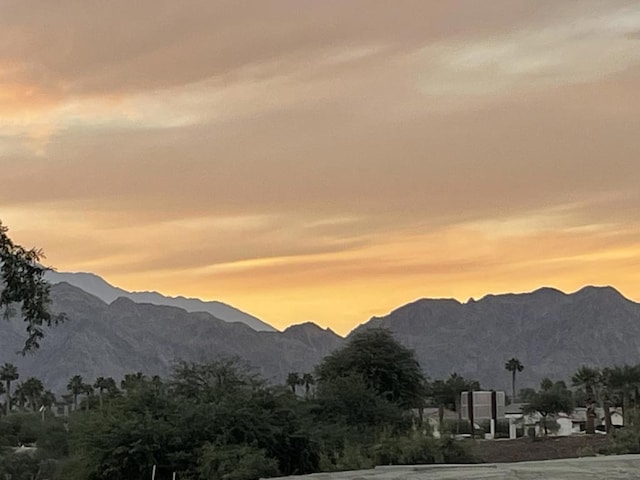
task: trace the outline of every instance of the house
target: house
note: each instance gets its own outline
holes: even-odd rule
[[[611,413],[611,422],[613,427],[622,427],[624,424],[624,418],[621,409],[615,408],[617,409],[612,410]],[[604,422],[604,414],[603,412],[602,419],[603,424]]]
[[[69,416],[69,413],[73,410],[73,406],[67,402],[55,402],[51,409],[52,413],[57,417],[61,416],[65,417]]]
[[[505,415],[515,426],[516,430],[522,429],[522,433],[518,432],[518,436],[525,435],[530,428],[535,428],[536,435],[540,435],[544,434],[544,428],[540,427],[541,416],[536,412],[525,414],[527,404],[511,404],[506,407]],[[585,432],[587,420],[587,411],[586,407],[576,407],[570,414],[560,413],[553,418],[558,427],[557,431],[552,432],[556,436],[568,436]],[[599,407],[596,410],[595,426],[597,431],[603,432],[605,428],[604,410]],[[618,428],[623,425],[623,418],[621,410],[616,408],[611,410],[612,425]]]
[[[510,438],[516,438],[526,435],[530,428],[534,428],[537,435],[540,435],[539,423],[542,417],[538,412],[529,412],[525,413],[529,403],[513,403],[505,406],[505,418],[509,419],[510,431]]]

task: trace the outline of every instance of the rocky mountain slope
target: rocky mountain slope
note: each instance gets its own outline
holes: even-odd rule
[[[282,382],[290,371],[307,372],[323,357],[341,344],[343,339],[331,331],[309,324],[292,327],[283,332],[259,332],[242,323],[228,323],[205,312],[190,313],[180,308],[136,303],[122,296],[109,304],[90,294],[67,283],[52,285],[53,310],[67,314],[68,321],[54,328],[48,329],[40,351],[23,357],[16,354],[24,342],[24,322],[17,319],[4,323],[0,328],[0,361],[17,364],[23,380],[32,375],[41,378],[47,386],[57,392],[64,392],[68,378],[78,373],[89,382],[100,376],[111,376],[119,380],[127,373],[141,371],[149,375],[167,376],[178,360],[204,361],[221,356],[239,356],[247,360],[264,378],[273,382]]]
[[[415,351],[425,372],[432,378],[443,378],[453,372],[480,380],[483,386],[510,389],[510,375],[504,368],[505,361],[513,357],[520,359],[526,369],[517,376],[519,386],[536,386],[543,377],[568,380],[580,365],[606,366],[628,363],[633,364],[640,363],[640,304],[628,300],[611,287],[587,287],[570,295],[548,287],[526,294],[489,295],[478,301],[463,303],[448,299],[423,299],[401,307],[384,317],[374,318],[360,328],[383,326],[389,328],[399,340]]]
[[[256,317],[224,303],[217,301],[203,301],[196,298],[174,297],[168,297],[156,292],[130,292],[112,285],[97,275],[90,273],[76,273],[49,271],[46,275],[46,280],[53,284],[65,282],[75,286],[97,297],[105,302],[110,303],[120,297],[128,298],[137,303],[147,303],[181,308],[189,312],[207,312],[214,316],[227,322],[241,322],[258,331],[276,331],[276,329]]]
[[[356,329],[384,326],[390,329],[401,342],[414,350],[426,374],[432,378],[443,378],[454,372],[480,380],[485,387],[509,389],[510,377],[503,364],[511,357],[518,357],[526,368],[518,377],[518,386],[536,386],[543,377],[567,380],[581,364],[604,366],[628,363],[640,363],[640,304],[629,301],[612,288],[587,287],[573,294],[566,294],[548,287],[526,294],[491,295],[464,303],[447,299],[423,299],[401,307],[384,317],[374,318]],[[204,312],[188,312],[181,308],[140,303],[121,297],[108,304],[99,298],[67,283],[60,283],[52,286],[53,310],[66,313],[69,319],[65,324],[47,330],[42,347],[37,353],[23,357],[16,354],[24,342],[24,323],[18,320],[4,323],[0,328],[0,363],[7,361],[17,364],[24,378],[33,375],[43,378],[48,387],[62,393],[70,376],[78,373],[91,382],[98,376],[112,376],[119,379],[126,373],[141,371],[150,375],[167,375],[178,360],[203,361],[222,355],[237,355],[247,360],[263,377],[272,382],[283,382],[289,372],[309,372],[326,355],[343,344],[344,339],[311,323],[292,326],[282,332],[259,332],[242,323],[229,323]]]

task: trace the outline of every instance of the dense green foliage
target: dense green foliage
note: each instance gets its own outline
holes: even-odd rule
[[[538,412],[542,417],[542,426],[547,435],[549,428],[549,417],[562,412],[567,414],[573,412],[573,404],[572,393],[567,389],[566,385],[562,380],[554,383],[548,379],[542,379],[541,384],[540,391],[532,394],[528,400],[529,405],[526,410],[533,412]]]
[[[24,352],[39,348],[39,342],[44,336],[42,327],[54,324],[62,320],[62,316],[52,314],[49,309],[50,299],[50,292],[49,285],[43,277],[47,269],[39,263],[43,255],[41,251],[36,249],[27,249],[13,242],[7,234],[8,230],[0,221],[0,311],[6,319],[14,315],[14,307],[18,304],[23,318],[26,323],[27,336],[24,347]]]
[[[417,408],[422,406],[426,391],[426,380],[413,352],[396,341],[388,330],[382,329],[370,329],[355,334],[349,341],[345,347],[326,357],[316,370],[321,385],[334,380],[349,377],[353,378],[357,377],[361,378],[365,385],[378,396],[402,408]]]
[[[30,380],[19,385],[25,391],[40,392],[41,397],[29,397],[0,422],[0,444],[5,446],[1,465],[12,478],[31,478],[39,471],[51,479],[114,480],[149,478],[155,464],[157,480],[169,479],[175,471],[179,479],[225,479],[247,480],[263,477],[370,467],[376,464],[473,461],[460,443],[432,438],[416,413],[425,401],[426,381],[412,353],[397,343],[387,331],[369,331],[356,336],[344,349],[329,357],[317,369],[323,375],[297,374],[284,386],[267,385],[238,359],[220,359],[207,364],[179,363],[170,379],[150,378],[140,373],[126,375],[117,389],[114,379],[100,378],[91,386],[78,376],[69,379],[67,403],[78,406],[69,417],[54,418],[47,410],[43,417],[36,407],[44,403],[44,388],[39,381]],[[15,447],[22,444],[37,446],[25,453]],[[342,368],[336,358],[349,362],[350,368]],[[372,346],[380,346],[379,355]]]
[[[475,461],[467,443],[455,439],[455,435],[469,433],[468,422],[449,419],[441,424],[442,439],[431,437],[429,424],[422,423],[421,406],[460,408],[456,399],[462,390],[479,388],[477,382],[452,373],[447,379],[426,382],[412,355],[385,331],[365,331],[319,365],[316,374],[297,374],[281,386],[268,385],[239,360],[223,358],[206,364],[179,363],[169,379],[151,378],[139,372],[126,375],[118,385],[112,378],[99,378],[91,385],[78,376],[70,378],[67,404],[73,406],[75,397],[78,405],[69,417],[54,417],[49,410],[40,411],[50,395],[40,381],[31,377],[16,386],[25,398],[15,401],[11,414],[0,417],[0,477],[32,479],[122,480],[133,478],[151,478],[152,467],[156,466],[156,480],[170,479],[175,471],[178,479],[250,480],[261,477],[366,468],[376,465]],[[578,398],[587,398],[578,390],[571,392],[564,383],[545,379],[538,390],[521,391],[521,395],[543,418],[542,425],[552,432],[557,412],[569,413]],[[635,400],[634,389],[620,377],[632,369],[619,367],[602,377],[594,386],[592,372],[581,367],[572,380],[577,387],[589,386],[589,394],[599,397],[605,377],[613,404],[619,404],[625,391]],[[637,421],[616,433],[609,453],[640,452]],[[384,345],[380,352],[388,361],[381,362],[371,344]],[[351,365],[350,369],[342,368],[336,357]],[[397,372],[398,365],[405,365],[411,372]],[[389,385],[398,390],[386,394]],[[303,387],[305,375],[310,389]],[[18,372],[10,368],[12,379]],[[384,383],[394,377],[396,383]]]

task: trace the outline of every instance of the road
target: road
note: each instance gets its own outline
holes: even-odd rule
[[[622,455],[620,456],[605,456],[529,462],[468,465],[432,465],[379,467],[370,470],[324,473],[301,476],[281,477],[288,480],[457,480],[461,479],[476,480],[604,480],[636,479],[640,478],[640,455]]]

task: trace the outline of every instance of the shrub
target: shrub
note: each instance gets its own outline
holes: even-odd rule
[[[274,476],[278,474],[278,464],[275,459],[267,457],[264,451],[255,447],[232,445],[220,446],[208,444],[204,447],[200,462],[200,472],[203,479],[214,480],[256,480],[262,477]]]

